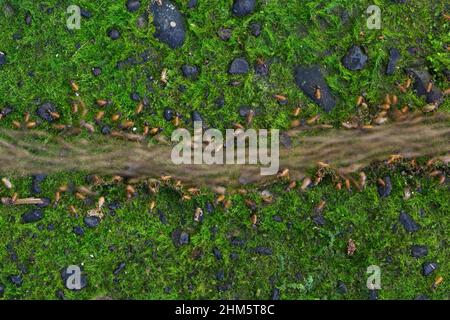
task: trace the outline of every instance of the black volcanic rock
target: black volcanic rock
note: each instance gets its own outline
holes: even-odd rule
[[[407,68],[406,73],[411,76],[414,80],[413,88],[418,96],[425,96],[427,103],[434,103],[440,105],[443,101],[443,94],[441,90],[433,84],[431,91],[427,91],[430,82],[432,82],[432,78],[428,71],[423,69],[415,68]]]
[[[336,103],[335,99],[332,94],[329,87],[321,73],[319,66],[314,65],[312,66],[300,66],[296,67],[295,72],[295,82],[300,89],[312,100],[322,108],[325,112],[329,112],[335,107]],[[321,96],[319,100],[316,96],[316,90],[320,88]]]
[[[235,16],[242,17],[250,14],[254,12],[256,5],[256,0],[234,0],[232,8],[232,12]]]
[[[23,223],[31,223],[36,222],[42,219],[43,217],[43,212],[40,210],[32,210],[22,215],[21,219]]]
[[[400,53],[397,48],[393,48],[390,50],[389,61],[386,70],[386,74],[389,75],[395,74],[394,73],[396,69],[397,65],[397,64],[401,57]]]
[[[245,74],[249,72],[249,65],[247,61],[243,58],[235,58],[230,65],[228,72],[230,74]]]
[[[420,227],[409,214],[405,212],[401,212],[399,219],[400,223],[402,224],[406,231],[411,233],[416,232],[420,229]]]
[[[368,60],[368,56],[364,53],[361,47],[357,46],[352,46],[342,60],[343,65],[348,69],[352,71],[355,71],[360,70],[364,68]]]
[[[165,0],[162,0],[162,5],[158,5],[158,2],[153,2],[150,7],[154,17],[153,22],[156,30],[155,35],[156,38],[165,43],[172,49],[180,48],[184,43],[186,35],[186,29],[183,17],[176,7],[169,1]]]

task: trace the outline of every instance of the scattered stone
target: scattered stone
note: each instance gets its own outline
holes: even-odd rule
[[[217,289],[219,292],[223,292],[227,291],[231,289],[231,284],[227,283],[225,284],[223,284],[217,285]]]
[[[76,235],[81,236],[85,235],[84,234],[84,230],[83,228],[79,226],[75,226],[73,229],[73,231]]]
[[[100,76],[102,72],[102,69],[98,67],[94,67],[93,69],[92,67],[92,74],[95,76]]]
[[[250,14],[254,12],[256,5],[256,0],[234,0],[234,2],[232,8],[232,12],[235,16],[240,17],[242,17]]]
[[[32,182],[31,191],[33,195],[38,195],[42,192],[40,184],[45,180],[46,176],[45,174],[36,174],[32,176]]]
[[[261,247],[256,247],[254,250],[255,253],[262,255],[272,255],[273,252],[271,248],[265,247],[259,246]]]
[[[192,9],[196,7],[198,3],[198,0],[189,0],[188,5],[187,4],[188,9]]]
[[[272,291],[271,300],[280,300],[280,289],[276,288],[275,287]]]
[[[93,228],[98,226],[101,220],[99,217],[95,216],[88,216],[83,219],[83,220],[86,226],[90,228]]]
[[[348,290],[344,282],[340,280],[337,283],[337,291],[338,293],[343,295],[347,294]]]
[[[422,294],[418,295],[417,298],[416,296],[414,300],[428,300],[430,299],[426,296]]]
[[[324,226],[326,223],[325,217],[321,214],[317,214],[313,216],[312,219],[314,223],[320,226]]]
[[[103,135],[107,135],[111,134],[111,129],[108,125],[104,125],[103,127],[102,125],[101,132]]]
[[[193,110],[191,114],[191,118],[192,122],[203,122],[203,120],[201,114],[197,111]]]
[[[52,117],[52,113],[57,113],[57,110],[55,105],[51,103],[47,102],[38,107],[37,111],[36,112],[39,117],[44,120],[48,122],[52,122],[55,120],[53,116]]]
[[[26,25],[30,26],[32,23],[32,16],[30,12],[28,11],[25,15],[25,21]]]
[[[158,210],[159,219],[162,224],[168,224],[168,221],[166,215],[160,210]]]
[[[224,274],[224,270],[223,269],[219,270],[216,274],[216,280],[221,281],[223,281],[225,277]]]
[[[378,294],[377,290],[369,290],[369,300],[378,300]]]
[[[128,11],[130,12],[134,12],[138,10],[140,7],[140,1],[138,0],[127,0],[126,6]]]
[[[258,37],[260,36],[261,32],[261,24],[259,23],[254,23],[250,25],[250,29],[253,36]]]
[[[413,219],[409,214],[403,211],[400,213],[399,220],[401,224],[402,224],[406,231],[411,233],[416,232],[420,229],[420,227]]]
[[[427,255],[428,255],[428,250],[427,246],[421,245],[413,245],[411,248],[411,255],[415,258],[421,258]]]
[[[74,276],[77,271],[73,266],[68,266],[61,271],[61,276],[64,286],[68,289],[74,291],[78,291],[86,287],[87,285],[87,278],[83,271],[80,275],[79,281],[75,281],[77,280],[75,276]],[[74,266],[77,267],[78,267],[81,272],[81,269],[79,266]]]
[[[183,65],[181,69],[182,69],[183,76],[189,79],[196,79],[198,76],[199,71],[197,66],[191,65]]]
[[[22,285],[23,281],[22,277],[19,275],[11,275],[9,278],[9,279],[11,282],[13,284],[18,287],[20,287]]]
[[[38,221],[42,219],[43,217],[43,213],[42,211],[38,209],[34,209],[22,215],[21,219],[23,223],[33,223]]]
[[[1,117],[0,118],[4,118],[10,114],[14,111],[14,108],[10,105],[6,105],[2,110],[1,108],[0,115]]]
[[[187,245],[189,242],[189,235],[185,232],[181,232],[179,240],[180,245]]]
[[[387,66],[386,73],[388,75],[393,75],[397,68],[397,64],[401,57],[399,50],[395,48],[391,48],[390,51],[389,61]]]
[[[428,91],[429,84],[433,81],[431,76],[427,70],[421,70],[413,68],[409,68],[405,71],[414,79],[414,83],[413,87],[416,92],[418,96],[426,96],[426,102],[431,104],[431,103],[439,105],[443,102],[443,93],[434,83],[430,91]]]
[[[223,27],[219,29],[218,34],[219,38],[224,41],[228,41],[231,37],[232,33],[232,30],[227,28],[223,28]]]
[[[40,198],[42,203],[38,204],[36,204],[36,207],[41,208],[47,207],[51,204],[51,200],[48,198]]]
[[[173,231],[171,237],[173,242],[176,247],[178,247],[181,245],[187,245],[189,242],[189,234],[186,233],[186,232],[179,230],[181,229],[177,229]]]
[[[267,63],[263,62],[257,62],[255,65],[255,73],[260,76],[264,77],[268,75],[269,73],[269,66]]]
[[[249,72],[249,65],[247,61],[243,58],[235,58],[230,65],[229,70],[229,74],[245,74]]]
[[[116,268],[113,272],[113,274],[117,276],[125,267],[126,266],[125,262],[121,262]]]
[[[382,180],[384,181],[384,185],[379,184],[378,187],[378,192],[380,196],[380,197],[384,198],[389,196],[391,193],[392,189],[392,185],[391,180],[389,176],[387,176]]]
[[[364,68],[368,60],[368,56],[364,53],[361,47],[353,45],[349,50],[342,60],[343,65],[348,69],[352,71],[355,71],[360,70]]]
[[[181,47],[184,43],[186,35],[185,24],[183,18],[181,14],[175,6],[169,1],[164,0],[160,6],[156,1],[152,2],[151,6],[151,10],[154,17],[153,22],[156,30],[155,35],[156,38],[165,43],[171,48],[174,49]]]
[[[220,260],[222,259],[222,255],[219,249],[217,248],[213,248],[213,254],[216,259],[216,260]]]
[[[116,40],[120,38],[120,32],[116,29],[112,29],[108,31],[108,35],[112,40]]]
[[[136,26],[141,29],[147,27],[148,23],[148,14],[143,14],[139,16],[136,21]]]
[[[280,223],[283,222],[283,218],[282,217],[278,215],[274,215],[273,217],[272,215],[272,219],[276,222]]]
[[[298,87],[312,100],[322,108],[325,112],[329,112],[335,107],[336,103],[335,99],[332,94],[324,78],[321,73],[319,66],[315,65],[311,66],[298,66],[295,70],[295,82]],[[320,90],[321,95],[320,100],[317,96],[315,91]]]
[[[0,51],[0,68],[1,70],[2,66],[6,64],[7,62],[7,58],[5,53]]]
[[[5,291],[4,286],[4,285],[0,283],[0,298],[2,298],[4,294]]]
[[[85,8],[80,8],[80,13],[82,17],[86,19],[90,19],[92,17],[92,13],[88,10]]]
[[[136,102],[140,102],[141,100],[141,98],[138,92],[132,92],[130,95],[131,100],[135,101]]]
[[[438,267],[438,264],[436,263],[430,262],[432,263],[424,263],[422,266],[422,272],[423,276],[428,276],[434,272]]]
[[[175,115],[174,111],[171,109],[165,109],[163,115],[164,119],[167,121],[172,121]]]

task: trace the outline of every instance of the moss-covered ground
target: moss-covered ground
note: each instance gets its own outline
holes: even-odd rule
[[[0,0],[0,51],[7,54],[7,63],[0,68],[0,108],[11,104],[15,111],[0,121],[1,128],[13,128],[13,121],[21,121],[26,111],[36,120],[35,111],[40,103],[49,101],[57,105],[61,117],[57,123],[77,126],[81,116],[72,112],[73,93],[68,83],[70,79],[78,83],[80,95],[89,108],[86,118],[93,119],[99,109],[94,102],[98,99],[111,99],[103,122],[114,128],[119,125],[110,119],[115,112],[134,122],[138,132],[142,132],[143,123],[162,128],[169,134],[176,127],[163,119],[163,109],[172,108],[188,119],[192,110],[197,110],[211,127],[225,129],[242,120],[238,111],[243,104],[263,110],[253,121],[253,127],[288,129],[295,106],[302,106],[300,118],[305,119],[320,113],[322,122],[337,126],[359,112],[354,99],[364,92],[369,105],[377,105],[387,93],[399,95],[400,103],[418,111],[426,102],[411,90],[400,94],[396,84],[406,82],[403,68],[418,63],[427,67],[438,87],[449,87],[445,72],[450,66],[448,46],[450,42],[449,23],[444,17],[450,10],[444,1],[416,0],[401,4],[386,0],[362,1],[344,0],[316,1],[271,0],[259,1],[256,12],[242,19],[231,15],[231,0],[211,1],[199,0],[196,8],[188,9],[186,1],[174,1],[186,19],[187,39],[182,48],[173,50],[156,40],[150,14],[148,25],[137,27],[136,19],[146,11],[149,0],[142,1],[138,12],[128,13],[124,1]],[[367,299],[369,294],[366,284],[368,265],[378,265],[381,269],[381,289],[378,293],[380,299],[413,299],[421,294],[433,299],[449,299],[450,270],[450,187],[426,176],[411,176],[399,170],[388,172],[374,172],[366,189],[362,192],[339,190],[328,180],[304,193],[294,190],[286,192],[283,182],[268,187],[274,196],[273,204],[262,203],[257,190],[249,190],[249,195],[234,195],[229,209],[214,205],[216,195],[207,191],[184,202],[172,188],[162,188],[157,195],[149,195],[143,187],[137,187],[139,197],[127,201],[123,184],[94,187],[109,203],[119,202],[121,207],[112,214],[107,213],[98,227],[92,229],[84,227],[83,216],[93,207],[68,194],[64,194],[58,206],[45,208],[45,218],[34,224],[21,224],[20,217],[30,207],[0,206],[0,286],[4,287],[3,299],[55,299],[62,296],[71,299],[88,299],[104,296],[120,299],[269,299],[278,288],[281,299]],[[324,113],[297,88],[293,79],[293,69],[298,64],[320,64],[339,103],[331,113]],[[64,173],[49,175],[42,184],[43,196],[53,199],[56,191],[63,184],[85,185],[85,173]],[[342,67],[341,60],[352,44],[365,46],[369,57],[368,65],[361,72],[352,72]],[[65,290],[60,270],[69,265],[81,265],[88,278],[88,286],[80,291]],[[80,30],[68,30],[66,8],[75,3],[91,13],[91,18],[82,18]],[[30,196],[31,178],[10,177],[14,190],[0,189],[2,198],[17,192],[21,197]],[[365,10],[374,3],[382,9],[382,30],[367,30]],[[245,57],[252,66],[252,72],[242,76],[230,76],[227,72],[230,62],[237,57]],[[401,210],[408,211],[421,227],[417,233],[408,234],[398,222]],[[393,191],[389,197],[380,199],[374,181],[387,174],[392,177]],[[402,58],[394,75],[384,75],[391,47],[399,48]],[[310,218],[321,199],[327,201],[323,212],[328,223],[318,227]],[[198,65],[201,71],[197,80],[184,79],[180,68],[185,63]],[[175,247],[171,235],[178,228],[190,235],[189,244]],[[419,260],[411,256],[410,249],[413,244],[427,245],[429,255]],[[270,66],[270,76],[257,76],[253,69],[259,58]],[[258,203],[256,228],[251,222],[251,211],[245,204],[246,198],[252,198]],[[149,103],[139,115],[134,114],[137,103],[129,97],[134,92]],[[438,268],[429,278],[422,275],[422,263],[430,261],[438,263]],[[229,28],[233,33],[228,41],[221,40],[217,34],[220,28]],[[196,207],[204,208],[204,220],[196,223],[193,218]],[[358,247],[353,256],[347,255],[347,242],[352,238]],[[112,27],[120,31],[120,39],[113,41],[106,35]],[[263,31],[259,37],[252,35],[250,25],[260,23]],[[408,184],[414,191],[410,200],[403,200],[403,190]],[[348,292],[343,296],[336,288],[338,280],[344,282]],[[9,280],[12,275],[20,275],[23,283],[18,287]],[[37,128],[58,134],[49,124],[42,122]],[[267,255],[255,253],[255,247],[268,247],[271,252]],[[277,94],[287,96],[288,104],[281,104],[273,97]],[[431,288],[438,275],[445,280],[436,290]],[[75,225],[86,229],[83,237],[72,232]],[[167,69],[167,85],[159,81],[163,69]],[[101,75],[95,77],[91,71],[95,66],[102,69]],[[448,98],[439,109],[450,112]],[[117,274],[112,273],[122,261],[126,266]],[[70,204],[77,208],[78,215],[69,213]],[[32,16],[31,24],[24,23],[27,12]],[[217,104],[219,97],[224,99],[223,107]],[[157,206],[150,210],[152,200]]]

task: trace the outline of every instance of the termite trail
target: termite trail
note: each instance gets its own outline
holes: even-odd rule
[[[35,130],[0,130],[0,171],[2,175],[13,174],[26,176],[38,172],[53,173],[76,170],[90,173],[145,178],[158,178],[163,175],[168,175],[186,182],[208,187],[255,182],[267,182],[276,177],[260,176],[260,167],[256,165],[174,165],[171,160],[172,146],[162,144],[146,145],[141,138],[134,141],[125,140],[126,135],[122,135],[122,139],[93,134],[86,139],[75,136],[67,137],[63,135],[52,136],[50,133]],[[344,174],[357,171],[376,161],[386,160],[392,154],[400,155],[405,158],[412,158],[424,156],[439,157],[447,165],[450,161],[450,115],[436,114],[432,116],[412,115],[403,120],[370,129],[330,129],[309,135],[311,128],[297,129],[285,133],[291,138],[292,146],[288,149],[280,148],[280,168],[289,168],[290,178],[302,179],[306,171],[321,162],[327,163]]]

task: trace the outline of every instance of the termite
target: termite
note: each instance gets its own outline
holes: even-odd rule
[[[99,209],[102,208],[105,202],[105,198],[103,196],[99,198],[98,203],[97,205]]]
[[[99,107],[103,107],[107,105],[108,103],[108,101],[103,99],[98,99],[96,102]]]
[[[351,191],[351,184],[349,179],[345,179],[345,185],[347,190],[350,191]]]
[[[26,124],[26,128],[29,129],[35,128],[37,126],[37,122],[33,121],[28,122]]]
[[[336,185],[336,189],[339,191],[342,190],[342,183],[340,182],[339,181]]]
[[[71,87],[74,92],[80,91],[79,90],[79,86],[72,80],[69,82]]]
[[[112,121],[116,122],[117,121],[120,119],[120,114],[119,113],[115,113],[112,117],[112,119],[111,117]]]
[[[300,190],[304,191],[308,188],[311,183],[311,178],[309,177],[305,177],[307,178],[303,179],[302,185],[300,186]]]
[[[149,124],[144,124],[144,126],[143,135],[145,136],[149,134],[149,129],[150,129],[148,125]]]
[[[2,181],[4,185],[7,189],[12,189],[13,187],[12,182],[11,184],[10,180],[5,177],[1,179],[3,180]]]
[[[438,109],[437,104],[431,103],[432,104],[428,104],[423,107],[422,111],[425,113],[429,113],[434,111]]]
[[[160,180],[164,182],[170,181],[172,177],[168,175],[166,176],[162,176],[161,175]]]
[[[72,106],[72,112],[74,113],[78,113],[78,104],[77,103],[73,103]]]
[[[321,90],[319,86],[316,86],[315,91],[315,93],[314,94],[316,99],[319,100],[321,99]]]
[[[55,119],[59,119],[60,118],[60,114],[56,112],[48,111],[48,112],[51,116],[51,117]]]
[[[247,125],[250,125],[251,124],[255,114],[254,110],[249,110],[249,111],[246,117],[246,121]]]
[[[282,170],[277,176],[278,178],[282,178],[290,176],[289,175],[289,169],[286,168]]]
[[[168,80],[168,69],[166,68],[164,68],[161,73],[160,79],[162,83],[167,84]]]
[[[393,95],[392,98],[392,103],[393,105],[397,105],[398,103],[398,99],[397,95]]]
[[[155,201],[151,201],[150,204],[150,210],[153,211],[153,210],[156,206],[156,202]]]
[[[320,119],[320,115],[315,115],[317,116],[314,116],[311,118],[307,120],[307,124],[310,125],[315,123]]]
[[[93,133],[95,132],[95,127],[91,124],[84,121],[82,121],[81,120],[80,125],[85,128],[88,132]]]
[[[296,117],[300,114],[301,110],[301,109],[300,107],[296,107],[293,112],[293,116]]]
[[[75,194],[76,198],[78,198],[80,200],[85,200],[86,198],[86,196],[85,196],[81,193],[80,192],[76,192]]]
[[[320,200],[320,201],[317,207],[315,208],[316,212],[320,213],[321,212],[322,212],[326,204],[326,201],[324,200]]]
[[[301,123],[300,120],[296,119],[295,121],[294,119],[291,123],[291,127],[295,128],[296,127],[300,126]]]
[[[173,125],[176,127],[178,127],[180,124],[180,118],[177,116],[176,115],[172,121]]]
[[[426,91],[428,93],[430,93],[432,91],[433,85],[433,83],[434,82],[430,81],[427,86]]]
[[[283,95],[275,94],[274,97],[277,101],[283,102],[287,100],[287,97]]]
[[[287,191],[293,190],[297,185],[297,183],[294,179],[293,181],[291,181],[287,187]]]
[[[128,120],[124,122],[123,122],[121,126],[121,128],[127,130],[125,129],[129,129],[134,126],[134,122],[129,120]]]
[[[251,217],[251,222],[253,226],[256,226],[258,219],[257,220],[257,215],[255,214],[254,213]]]
[[[389,94],[386,94],[384,101],[385,104],[391,105],[392,103],[391,98]]]
[[[194,221],[199,222],[200,222],[201,219],[203,215],[203,211],[200,207],[196,208],[194,215]]]
[[[95,119],[97,121],[101,121],[104,116],[105,112],[104,111],[100,111],[96,114]]]
[[[406,81],[405,87],[406,89],[410,88],[412,81],[412,80],[409,76]]]
[[[143,111],[144,105],[142,102],[139,102],[136,108],[135,113],[138,114],[139,114]]]
[[[351,239],[348,240],[347,251],[347,255],[352,256],[356,250],[356,246],[355,242]]]
[[[14,120],[12,123],[14,127],[16,127],[18,129],[22,128],[21,127],[21,123],[17,121]]]
[[[358,95],[356,102],[356,106],[359,106],[357,107],[361,106],[362,102],[363,104],[364,98],[361,94],[359,97]]]
[[[365,173],[364,172],[360,172],[359,175],[359,184],[361,189],[364,189],[366,185],[367,179],[367,177]]]
[[[30,113],[28,112],[26,112],[24,116],[24,122],[29,122],[30,120]]]
[[[77,213],[77,212],[76,208],[72,205],[70,205],[69,208],[70,213],[73,213],[71,214],[76,215]]]
[[[58,204],[61,198],[61,194],[58,190],[55,194],[55,198],[54,203],[55,205]]]
[[[444,280],[442,276],[438,276],[435,280],[432,286],[433,289],[437,289],[437,288],[443,281]]]

